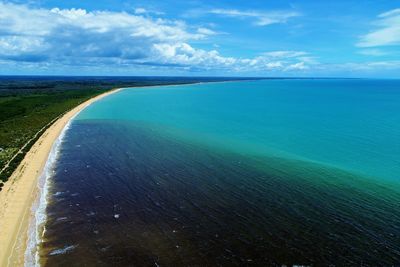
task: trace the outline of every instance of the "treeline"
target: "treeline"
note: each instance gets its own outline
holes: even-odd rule
[[[106,91],[106,89],[91,89],[83,88],[83,89],[47,91],[36,90],[30,94],[14,92],[12,96],[0,96],[0,189],[18,166],[26,154],[46,129],[50,126],[49,123],[64,113],[90,98],[101,93]],[[40,132],[35,138],[35,136],[40,130]],[[25,144],[25,148],[21,149]]]
[[[113,88],[147,86],[175,84],[183,84],[201,82],[236,80],[240,80],[244,78],[204,77],[60,77],[50,76],[46,77],[42,76],[0,76],[0,188],[18,166],[31,147],[41,135],[40,134],[26,146],[23,150],[16,154],[35,134],[60,115],[73,108],[88,99],[94,96]],[[8,167],[1,171],[8,164]]]

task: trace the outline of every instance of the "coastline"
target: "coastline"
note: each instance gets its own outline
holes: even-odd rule
[[[41,194],[45,190],[39,186],[44,186],[45,181],[41,181],[45,175],[45,169],[51,153],[58,140],[68,126],[69,122],[81,111],[94,102],[107,96],[128,88],[141,89],[155,87],[184,86],[188,84],[170,84],[166,85],[155,85],[120,88],[116,88],[96,96],[84,102],[67,112],[54,122],[39,138],[27,153],[24,158],[5,184],[0,192],[0,266],[4,267],[13,266],[24,266],[27,260],[26,253],[30,242],[34,238],[30,232],[32,226],[37,227],[36,216],[34,208],[39,209],[42,201]],[[219,83],[232,82],[234,81],[216,81],[207,83]],[[35,255],[31,255],[30,260],[36,263]],[[189,84],[201,84],[204,82],[197,82]]]
[[[32,211],[32,206],[40,199],[39,182],[44,170],[53,146],[71,120],[81,111],[94,102],[111,94],[118,92],[125,88],[117,88],[98,95],[88,100],[69,111],[51,125],[34,144],[10,178],[5,184],[0,194],[0,266],[24,266],[25,262],[25,252],[27,248],[29,235],[28,234],[29,227],[35,216]]]

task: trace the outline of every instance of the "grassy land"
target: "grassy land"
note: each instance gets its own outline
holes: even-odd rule
[[[171,77],[34,77],[0,76],[0,191],[3,184],[17,167],[31,147],[46,129],[44,129],[34,138],[39,131],[60,116],[86,100],[113,88],[173,84],[182,84],[187,83],[232,80],[237,80],[233,78],[193,78]],[[20,149],[27,144],[22,150]],[[7,166],[5,170],[2,169]]]

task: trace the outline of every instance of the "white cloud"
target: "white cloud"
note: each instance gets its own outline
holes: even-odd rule
[[[292,70],[305,70],[309,68],[304,62],[297,62],[299,63],[295,63],[290,65],[285,68],[285,70],[289,71]]]
[[[357,52],[360,54],[370,56],[382,56],[387,55],[387,53],[379,49],[364,49]]]
[[[376,27],[376,29],[361,37],[359,43],[358,41],[357,46],[362,47],[373,47],[393,45],[400,45],[400,9],[394,9],[387,12],[380,14],[374,24]]]
[[[138,15],[152,14],[159,15],[164,15],[164,13],[159,11],[154,10],[150,10],[142,7],[138,7],[134,9],[134,13]]]
[[[394,9],[383,13],[379,15],[378,16],[378,17],[383,18],[394,16],[400,15],[400,8],[396,8],[398,9]]]
[[[187,30],[187,26],[183,22],[146,18],[122,12],[106,12],[100,11],[90,12],[80,9],[33,9],[26,6],[0,3],[0,57],[8,56],[12,53],[23,55],[41,55],[54,58],[71,57],[116,57],[124,59],[143,58],[147,56],[147,49],[155,43],[173,43],[206,38],[206,34],[198,32],[193,33]]]
[[[299,56],[297,59],[305,63],[306,64],[313,65],[317,65],[321,63],[315,58],[317,57],[309,56]]]
[[[218,34],[218,33],[210,29],[202,27],[198,28],[197,32],[200,34],[209,35],[214,35]]]
[[[19,62],[23,65],[46,67],[63,65],[72,67],[79,66],[98,68],[102,66],[115,67],[124,67],[133,66],[145,68],[174,68],[188,70],[223,70],[227,72],[252,72],[257,71],[265,73],[272,71],[300,71],[306,69],[307,62],[300,57],[306,57],[308,53],[297,51],[271,51],[253,58],[241,58],[224,56],[214,49],[208,50],[195,48],[191,43],[199,40],[203,40],[218,33],[205,27],[195,28],[188,25],[183,21],[169,20],[141,15],[148,11],[144,9],[137,9],[134,14],[123,12],[97,11],[88,12],[82,9],[53,9],[33,8],[27,5],[20,5],[0,2],[0,64],[4,65]]]
[[[300,51],[273,51],[269,52],[266,52],[262,54],[269,57],[280,58],[291,58],[296,57],[305,56],[309,53],[301,51]]]
[[[400,69],[400,61],[373,61],[373,62],[353,63],[348,63],[343,66],[345,66],[351,68],[351,70],[370,70],[372,71],[385,69],[390,70],[396,69]]]
[[[195,49],[187,43],[173,44],[157,44],[154,46],[155,54],[159,56],[154,60],[160,61],[166,63],[171,63],[181,65],[201,67],[206,69],[215,67],[220,68],[233,66],[237,63],[237,59],[230,57],[224,57],[219,54],[216,50],[207,51],[200,49]]]
[[[259,26],[263,26],[280,23],[285,23],[290,18],[300,16],[300,13],[293,11],[273,11],[269,12],[249,11],[244,11],[232,9],[213,9],[208,12],[210,13],[230,17],[242,19],[247,18],[253,19],[255,25]]]
[[[278,61],[274,62],[269,62],[265,63],[265,66],[266,68],[271,70],[276,69],[282,69],[283,67],[283,66],[282,62]]]
[[[320,72],[323,73],[337,73],[341,76],[354,77],[360,76],[358,77],[371,77],[369,76],[375,77],[381,75],[384,77],[389,74],[389,76],[398,77],[398,73],[400,69],[400,60],[389,60],[387,61],[372,61],[356,62],[352,62],[333,64],[321,64],[316,66],[313,70],[316,73]]]
[[[147,13],[147,10],[144,8],[135,8],[134,13],[137,14],[143,14]]]

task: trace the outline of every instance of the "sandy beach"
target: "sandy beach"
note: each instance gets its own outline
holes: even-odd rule
[[[29,224],[33,216],[31,209],[32,205],[38,197],[38,181],[47,160],[53,144],[70,120],[80,111],[92,103],[122,89],[114,89],[93,98],[81,104],[65,114],[46,130],[45,132],[37,141],[27,154],[19,166],[6,183],[0,193],[0,266],[4,267],[9,266],[24,266],[24,255],[27,245]]]

